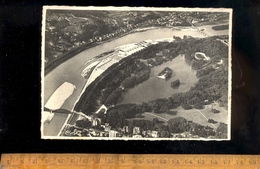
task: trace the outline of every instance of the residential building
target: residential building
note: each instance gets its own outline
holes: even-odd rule
[[[133,135],[141,134],[140,133],[140,127],[134,127],[133,130]]]
[[[151,136],[155,138],[159,137],[158,131],[152,131]]]
[[[123,132],[126,133],[130,132],[129,131],[129,130],[128,126],[124,126],[123,128]]]
[[[118,132],[114,130],[110,130],[109,133],[109,137],[117,137]]]

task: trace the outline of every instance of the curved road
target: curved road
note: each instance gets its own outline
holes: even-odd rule
[[[145,113],[155,117],[159,118],[167,122],[169,120],[167,119],[162,117],[154,114],[152,113],[147,112]],[[199,110],[197,109],[194,110],[198,111],[208,122],[208,118]],[[216,130],[217,128],[214,124],[210,123]]]
[[[198,111],[208,122],[208,119],[200,110],[196,109],[194,110]],[[215,129],[217,128],[214,124],[210,123]]]
[[[146,112],[146,114],[148,114],[161,119],[167,122],[168,120],[167,119],[160,116],[156,115],[152,113]]]

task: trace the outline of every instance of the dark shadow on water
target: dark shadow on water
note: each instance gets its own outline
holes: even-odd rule
[[[178,86],[173,86],[170,88],[174,89],[178,89],[180,87]]]
[[[171,79],[173,77],[171,76],[165,79],[165,81],[167,81]]]

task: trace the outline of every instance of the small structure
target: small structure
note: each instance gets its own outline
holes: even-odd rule
[[[118,132],[114,130],[110,130],[109,133],[109,137],[117,137]]]
[[[99,118],[92,118],[92,126],[99,126],[101,123],[101,119]]]
[[[141,134],[140,133],[140,127],[134,127],[133,130],[133,135]]]
[[[128,126],[124,126],[123,128],[123,132],[126,133],[130,132],[129,131],[129,130]]]
[[[142,138],[142,136],[140,135],[133,135],[133,138]]]
[[[159,137],[158,132],[159,131],[152,131],[151,136],[155,138]]]
[[[104,114],[106,114],[108,109],[104,104],[96,111],[96,115],[97,114],[104,110]]]

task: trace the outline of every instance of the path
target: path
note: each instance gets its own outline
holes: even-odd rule
[[[146,112],[146,114],[153,115],[151,116],[157,117],[165,121],[169,121],[167,119],[160,116],[156,115],[152,113]]]
[[[208,122],[208,119],[200,110],[196,109],[194,110],[198,111]],[[214,124],[210,123],[215,129],[217,128]]]

